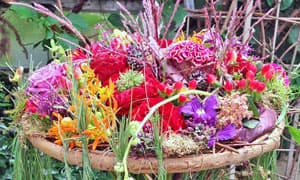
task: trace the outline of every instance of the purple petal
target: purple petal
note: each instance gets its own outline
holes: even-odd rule
[[[222,141],[224,140],[228,140],[233,138],[237,135],[237,131],[235,126],[236,125],[230,124],[228,125],[224,128],[218,131],[216,134],[217,139]]]
[[[216,110],[218,106],[218,104],[217,99],[215,95],[211,95],[213,96],[209,96],[206,100],[204,105],[204,109],[209,118],[207,119],[207,123],[212,126],[215,125],[217,113],[216,114]]]
[[[208,147],[210,147],[214,146],[215,142],[216,142],[216,138],[215,137],[211,137],[208,141],[208,145],[207,143]]]
[[[188,115],[194,115],[200,107],[201,109],[202,107],[202,105],[199,99],[197,98],[193,98],[190,102],[186,103],[180,110],[180,112]]]

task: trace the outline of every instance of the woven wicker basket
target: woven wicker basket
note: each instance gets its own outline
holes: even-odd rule
[[[271,151],[279,147],[280,143],[280,136],[284,128],[284,122],[282,121],[273,131],[259,138],[252,143],[258,144],[260,145],[255,145],[245,146],[239,149],[237,149],[239,153],[225,151],[220,153],[191,155],[179,158],[164,158],[164,166],[168,173],[172,173],[191,172],[204,170],[223,167],[229,165],[236,164],[243,162]],[[52,157],[61,161],[64,161],[64,151],[63,147],[55,144],[39,136],[32,136],[34,135],[28,137],[29,140],[36,148]],[[114,164],[116,163],[116,158],[112,152],[96,151],[90,151],[89,156],[92,168],[100,170],[113,171]],[[138,174],[141,173],[155,173],[158,169],[158,162],[156,158],[142,158],[128,157],[128,167],[130,172]],[[82,166],[82,153],[80,149],[73,149],[67,152],[67,160],[69,164]]]

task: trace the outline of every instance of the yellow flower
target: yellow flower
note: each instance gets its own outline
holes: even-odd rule
[[[183,31],[182,31],[179,36],[175,39],[175,43],[176,42],[184,41],[185,40],[185,36]]]

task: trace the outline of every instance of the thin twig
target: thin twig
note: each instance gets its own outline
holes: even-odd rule
[[[272,46],[271,61],[272,62],[274,61],[275,49],[277,36],[278,26],[279,20],[277,19],[275,21],[275,26],[273,39]],[[281,0],[278,0],[277,5],[277,9],[276,16],[277,18],[279,17],[280,9]]]
[[[223,33],[227,27],[228,23],[233,12],[233,11],[237,9],[237,0],[233,0],[231,4],[229,9],[228,14],[226,17],[225,21],[222,27],[220,34],[224,34]]]
[[[262,43],[263,45],[262,54],[263,58],[266,54],[266,37],[265,33],[264,24],[262,20],[260,24],[261,25]],[[262,10],[261,3],[259,3],[258,7],[261,12],[262,12]]]
[[[220,142],[216,142],[216,145],[224,148],[228,150],[239,154],[239,151],[234,148],[231,147],[227,145],[219,143]]]
[[[161,39],[165,39],[166,37],[172,22],[174,18],[178,8],[180,4],[181,0],[176,0],[176,2],[174,8],[174,9],[167,25],[165,31],[163,35],[163,38]]]
[[[253,12],[251,12],[253,5],[253,0],[247,1],[248,5],[246,7],[246,11],[247,17],[245,17],[245,21],[243,31],[244,31],[243,36],[242,42],[245,43],[246,43],[246,42],[250,36],[250,31],[252,30],[251,28],[251,24],[252,16]]]
[[[61,0],[56,0],[58,8],[61,10],[63,10],[62,4]]]

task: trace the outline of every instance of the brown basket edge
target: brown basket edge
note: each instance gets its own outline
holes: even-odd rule
[[[237,164],[248,160],[258,156],[264,153],[269,152],[279,147],[280,143],[280,136],[284,128],[284,121],[283,121],[277,125],[277,126],[268,136],[268,138],[260,145],[246,146],[237,150],[240,152],[236,153],[227,151],[221,153],[192,155],[179,158],[164,158],[164,167],[168,173],[173,173],[192,172],[222,167],[233,164]],[[64,162],[64,151],[63,147],[55,144],[47,140],[40,136],[33,136],[28,136],[28,139],[34,147],[54,158]],[[114,164],[117,162],[112,152],[98,151],[90,151],[89,156],[92,168],[100,170],[113,171]],[[131,173],[155,173],[158,169],[158,164],[157,159],[153,157],[149,158],[140,158],[128,157],[128,168]],[[82,151],[79,149],[68,150],[67,157],[68,164],[82,166]]]

